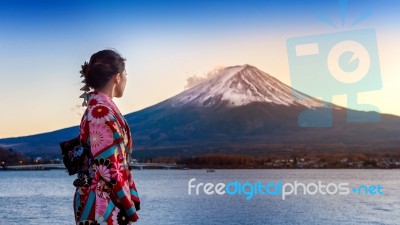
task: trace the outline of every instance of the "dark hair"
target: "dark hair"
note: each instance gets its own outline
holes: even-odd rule
[[[125,59],[121,57],[121,56],[117,51],[113,50],[103,50],[93,54],[90,59],[89,63],[85,62],[82,66],[82,73],[84,76],[86,85],[91,88],[96,89],[104,87],[113,76],[118,73],[122,73],[125,69]]]

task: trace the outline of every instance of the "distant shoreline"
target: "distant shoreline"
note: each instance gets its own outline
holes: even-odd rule
[[[206,171],[211,169],[214,170],[210,172],[214,172],[220,170],[393,170],[400,169],[400,168],[373,168],[375,167],[367,168],[328,168],[330,167],[322,168],[234,168],[230,167],[226,168],[191,168],[186,167],[182,168],[173,168],[169,169],[161,168],[142,168],[144,169],[133,168],[131,169],[136,171],[139,170],[204,170]],[[28,167],[29,168],[8,168],[6,167],[0,168],[0,171],[5,171],[3,172],[12,171],[40,171],[59,170],[63,170],[68,171],[64,168],[56,168],[38,167],[35,165],[24,165]],[[28,166],[33,166],[31,167]]]

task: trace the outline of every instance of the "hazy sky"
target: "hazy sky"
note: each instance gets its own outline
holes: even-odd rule
[[[400,51],[400,17],[399,13],[400,5],[399,1],[347,1],[347,7],[340,7],[340,1],[263,1],[244,0],[240,1],[166,1],[26,1],[0,1],[0,138],[33,134],[51,131],[79,124],[83,109],[79,97],[81,93],[80,65],[95,52],[107,48],[116,48],[127,60],[128,82],[124,98],[115,100],[124,114],[136,111],[160,102],[183,91],[186,84],[186,78],[193,75],[202,76],[217,66],[229,66],[247,64],[253,65],[290,85],[290,77],[286,44],[288,38],[322,34],[369,28],[376,30],[383,85],[381,90],[359,95],[359,100],[377,105],[382,112],[400,115],[399,101],[400,97],[400,64],[398,55]],[[318,13],[330,18],[337,27],[331,26],[315,17]],[[368,18],[349,28],[358,17],[369,11],[373,12]],[[333,102],[345,105],[346,96],[337,96]],[[341,13],[343,8],[347,10],[346,14]]]

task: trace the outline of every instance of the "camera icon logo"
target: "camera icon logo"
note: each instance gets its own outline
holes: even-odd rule
[[[380,113],[363,114],[359,111],[373,111],[380,112],[376,106],[368,104],[358,104],[357,97],[358,93],[378,90],[382,88],[382,84],[377,44],[375,31],[372,29],[362,29],[343,32],[293,38],[287,40],[287,48],[292,88],[312,96],[322,98],[322,101],[331,102],[334,95],[340,95],[347,94],[347,122],[376,122],[380,121]],[[320,108],[308,109],[300,113],[298,119],[298,123],[300,127],[332,127],[332,104],[325,104]]]

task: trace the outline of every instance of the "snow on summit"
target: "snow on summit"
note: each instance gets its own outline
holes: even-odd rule
[[[273,104],[289,106],[292,105],[302,105],[308,108],[321,107],[321,101],[306,95],[293,89],[266,73],[253,66],[247,64],[242,66],[237,66],[227,67],[216,75],[167,100],[172,106],[189,105],[195,105],[204,107],[208,107],[220,104],[224,104],[230,107],[242,106],[254,102],[264,102]]]

